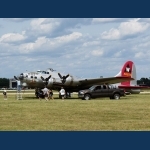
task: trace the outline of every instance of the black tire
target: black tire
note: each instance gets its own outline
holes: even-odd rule
[[[120,95],[118,94],[114,94],[113,98],[116,100],[119,100],[120,99]]]
[[[88,94],[85,94],[84,97],[85,100],[90,100],[91,98],[92,97]]]

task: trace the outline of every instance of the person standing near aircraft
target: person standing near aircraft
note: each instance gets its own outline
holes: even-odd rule
[[[65,90],[62,86],[61,89],[59,93],[60,93],[62,100],[64,100],[65,94]]]
[[[40,100],[44,97],[42,89],[39,89],[38,92],[38,97]]]
[[[7,92],[5,87],[3,92],[4,98],[4,100],[7,100]]]
[[[51,88],[49,91],[49,99],[50,99],[54,100],[53,96],[53,92]]]
[[[37,99],[38,97],[38,93],[39,89],[37,88],[35,88],[35,95]]]
[[[44,87],[43,92],[46,102],[48,100],[49,90],[45,85],[45,89]]]

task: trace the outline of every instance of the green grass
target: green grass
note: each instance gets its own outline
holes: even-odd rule
[[[3,131],[48,131],[82,131],[88,130],[93,131],[105,130],[109,131],[124,130],[150,130],[150,94],[144,94],[130,95],[123,97],[119,100],[111,100],[108,98],[104,98],[94,99],[87,101],[79,99],[74,95],[72,99],[68,99],[63,101],[57,98],[59,95],[54,95],[55,100],[47,101],[44,100],[40,101],[38,99],[34,98],[34,94],[28,94],[30,95],[24,94],[23,96],[23,100],[16,100],[15,95],[8,95],[8,100],[3,100],[3,96],[1,93],[0,100],[0,130]]]

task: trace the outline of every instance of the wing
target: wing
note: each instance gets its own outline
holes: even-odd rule
[[[119,83],[123,81],[135,80],[133,78],[127,77],[109,77],[107,78],[102,78],[88,79],[81,80],[79,81],[81,85],[82,86],[86,86],[86,85],[90,86],[91,84],[91,86],[95,84],[105,84],[103,83],[110,84]]]

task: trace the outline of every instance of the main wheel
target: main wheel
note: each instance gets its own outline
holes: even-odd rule
[[[84,97],[85,100],[90,100],[91,96],[89,94],[85,94]]]
[[[114,96],[114,100],[115,98],[116,100],[120,99],[120,95],[118,94],[114,94],[113,98]]]

